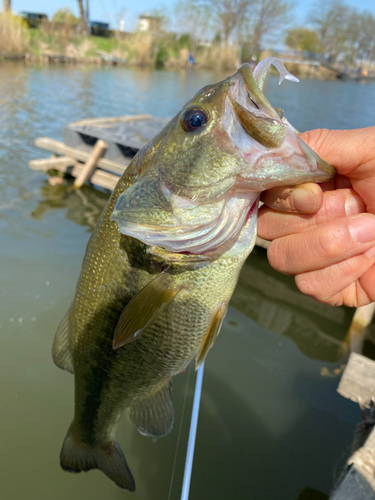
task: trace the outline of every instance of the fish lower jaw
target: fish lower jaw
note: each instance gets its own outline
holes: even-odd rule
[[[218,217],[206,224],[196,225],[179,225],[175,227],[149,226],[145,224],[139,224],[116,218],[120,232],[141,241],[146,244],[163,248],[173,253],[185,255],[191,254],[200,255],[206,255],[218,252],[224,252],[229,248],[233,246],[254,210],[259,198],[259,193],[253,192],[239,192],[233,194],[223,207]]]

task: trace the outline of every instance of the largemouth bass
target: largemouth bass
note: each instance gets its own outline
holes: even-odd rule
[[[270,58],[259,63],[253,74],[249,65],[245,64],[232,76],[217,84],[206,86],[193,97],[159,134],[138,153],[119,181],[88,243],[73,303],[60,325],[54,341],[53,356],[55,364],[75,374],[75,415],[63,444],[60,460],[63,469],[76,472],[99,468],[119,486],[134,491],[134,480],[115,436],[116,427],[124,410],[128,409],[129,419],[143,435],[164,436],[171,431],[174,417],[171,390],[171,378],[182,371],[195,357],[196,367],[201,365],[218,334],[242,266],[255,244],[257,208],[261,192],[273,186],[326,181],[334,175],[334,169],[321,159],[300,140],[280,109],[274,109],[264,95],[271,63],[278,68],[281,78],[294,79],[278,59]]]

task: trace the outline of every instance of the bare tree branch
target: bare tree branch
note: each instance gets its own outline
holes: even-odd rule
[[[252,10],[253,10],[252,24],[253,24],[253,33],[252,40],[253,50],[258,50],[265,36],[283,30],[287,22],[288,15],[292,8],[291,4],[282,0],[256,0]]]
[[[175,30],[180,33],[188,34],[195,45],[196,44],[207,39],[211,26],[212,13],[207,4],[199,4],[194,0],[181,0],[175,5],[174,12],[174,16]]]
[[[225,47],[227,46],[231,35],[238,29],[238,39],[240,39],[242,27],[247,16],[251,5],[253,5],[254,0],[207,0],[206,3],[210,5],[211,10],[216,16],[217,22],[221,28],[224,38]]]

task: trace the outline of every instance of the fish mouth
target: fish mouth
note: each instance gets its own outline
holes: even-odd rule
[[[243,179],[254,180],[256,175],[262,181],[252,188],[263,190],[280,185],[286,185],[287,178],[290,177],[289,184],[297,184],[308,181],[315,182],[324,182],[335,176],[335,169],[316,154],[311,148],[298,137],[298,132],[283,115],[279,115],[260,90],[252,75],[250,67],[246,62],[232,78],[232,82],[230,86],[224,116],[224,126],[238,150],[249,163],[239,175]],[[280,79],[298,80],[285,70],[282,64],[279,60],[276,66],[282,74]],[[270,178],[270,173],[265,166],[272,157],[274,163],[279,163],[279,167],[274,169],[274,179]],[[281,163],[285,165],[284,173],[280,167]],[[289,161],[292,170],[287,168]]]

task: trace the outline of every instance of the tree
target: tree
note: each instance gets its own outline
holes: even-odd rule
[[[287,35],[284,42],[287,46],[293,49],[300,51],[305,51],[313,53],[318,53],[321,51],[321,47],[320,43],[319,36],[316,32],[308,28],[302,27],[288,30]]]
[[[216,17],[217,22],[221,27],[224,38],[225,47],[227,46],[231,35],[237,30],[238,39],[240,39],[243,24],[248,15],[251,4],[252,5],[254,0],[208,0],[204,3],[209,6],[211,10]]]
[[[321,45],[325,54],[334,59],[341,51],[345,50],[347,35],[348,23],[352,13],[348,6],[341,2],[341,0],[317,0],[314,5],[310,13],[309,19],[312,25],[315,26],[316,30],[319,35]]]
[[[252,42],[253,50],[259,50],[262,42],[266,36],[275,34],[280,31],[287,22],[289,13],[292,7],[292,5],[282,0],[256,0],[252,8],[252,17],[251,21],[252,27]]]
[[[193,0],[181,0],[175,5],[174,12],[174,18],[175,30],[180,33],[188,35],[195,45],[207,39],[209,30],[210,31],[212,14],[210,9],[207,4],[198,4]]]
[[[81,28],[82,32],[87,34],[88,32],[88,25],[87,20],[85,14],[83,3],[83,0],[78,0],[78,5],[79,9],[80,19]]]
[[[73,13],[70,9],[65,7],[65,8],[60,9],[53,14],[52,20],[53,22],[60,23],[70,24],[75,26],[79,24],[79,20]]]
[[[3,0],[3,13],[10,12],[11,12],[11,0]]]
[[[353,58],[355,57],[363,59],[372,58],[375,50],[375,18],[369,13],[358,14],[351,16],[348,27],[348,33],[351,44]]]

